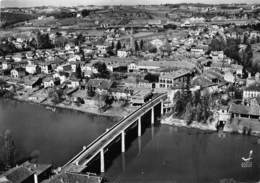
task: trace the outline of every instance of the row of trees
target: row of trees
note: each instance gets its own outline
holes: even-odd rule
[[[206,123],[211,114],[210,111],[209,107],[211,103],[211,99],[210,95],[206,94],[202,95],[200,91],[196,91],[196,92],[192,94],[191,92],[185,91],[178,91],[177,93],[176,91],[174,98],[175,102],[174,111],[174,115],[183,118],[187,121],[187,124],[189,124],[193,121],[201,122]]]
[[[233,38],[227,38],[225,41],[220,35],[212,40],[209,46],[210,51],[224,51],[224,54],[228,56],[230,58],[234,59],[237,63],[241,65],[249,71],[252,72],[257,72],[258,68],[256,67],[255,66],[256,63],[252,62],[252,58],[253,54],[252,49],[250,44],[248,44],[246,40],[237,39]],[[239,46],[241,44],[246,44],[246,49],[240,49]]]
[[[93,67],[97,69],[98,73],[94,74],[94,77],[102,78],[107,79],[111,78],[110,77],[110,73],[108,69],[107,68],[106,64],[103,62],[97,62],[93,64]]]
[[[13,166],[14,166],[15,162],[15,146],[13,138],[10,130],[5,130],[1,136],[0,134],[0,171],[4,171],[8,169]]]
[[[71,42],[75,44],[76,45],[80,45],[85,42],[85,37],[81,34],[77,35],[77,37],[73,39],[69,39],[63,36],[61,33],[57,32],[53,41],[51,39],[48,33],[45,33],[37,32],[35,37],[32,37],[32,39],[25,41],[25,44],[23,44],[23,47],[18,49],[12,42],[6,39],[1,41],[0,46],[0,56],[5,56],[3,55],[11,54],[16,52],[33,50],[38,49],[50,49],[55,47],[58,48],[64,48],[67,43]]]

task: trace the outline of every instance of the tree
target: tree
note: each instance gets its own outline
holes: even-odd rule
[[[139,45],[136,39],[135,42],[135,50],[136,52],[140,50]]]
[[[53,89],[55,88],[51,89],[48,94],[48,95],[51,99],[51,100],[55,105],[61,102],[62,101],[63,91],[62,89]]]
[[[193,109],[191,102],[188,102],[186,106],[184,117],[185,121],[186,119],[187,125],[191,124],[194,116]]]
[[[105,63],[101,62],[97,62],[93,64],[93,67],[97,69],[98,72],[97,77],[104,78],[109,78],[110,74]]]
[[[114,97],[110,95],[105,95],[104,99],[106,106],[110,107],[114,101]]]
[[[37,48],[37,40],[33,37],[29,42],[29,46],[35,49]]]
[[[239,62],[240,62],[239,51],[238,53],[239,49],[239,44],[238,40],[234,39],[227,39],[227,45],[224,50],[225,55],[226,55],[231,58]]]
[[[203,96],[201,104],[202,106],[201,120],[205,123],[206,123],[210,113],[209,112],[209,96]]]
[[[81,34],[79,34],[75,40],[75,44],[78,45],[80,45],[85,42],[85,37]]]
[[[120,40],[119,39],[116,45],[116,50],[120,50],[122,48]]]
[[[75,73],[77,78],[80,79],[82,78],[82,71],[79,63],[78,65],[77,63],[76,68],[76,73]]]
[[[150,82],[150,83],[154,83],[159,81],[159,75],[148,73],[144,76],[144,80],[146,80]]]
[[[111,46],[112,51],[115,47],[114,41],[112,41]]]
[[[53,47],[51,43],[51,41],[49,37],[49,34],[48,33],[44,34],[43,34],[39,32],[37,34],[37,48],[40,49],[48,49]]]
[[[196,107],[195,120],[198,122],[202,121],[201,120],[202,111],[202,107],[200,103],[198,103]]]
[[[192,104],[194,105],[196,105],[201,102],[200,101],[201,96],[200,91],[195,91],[192,97]]]
[[[15,147],[14,141],[12,137],[11,131],[9,130],[5,130],[3,136],[3,143],[2,148],[3,148],[2,150],[3,154],[1,155],[3,155],[2,159],[4,160],[4,164],[5,168],[9,168],[13,166],[14,165],[14,161]]]
[[[94,97],[95,95],[95,91],[92,89],[88,89],[87,91],[87,95],[90,97]]]
[[[111,46],[108,47],[107,52],[109,55],[114,56],[115,54],[115,50],[114,52],[115,48],[115,45],[113,41],[112,40]]]
[[[144,41],[142,39],[140,42],[140,50],[143,50],[144,48]]]
[[[213,38],[209,46],[210,50],[215,51],[220,51],[224,50],[225,46],[224,41],[219,39],[214,38],[214,40]]]
[[[55,47],[64,48],[68,41],[67,40],[64,36],[57,34],[59,35],[56,35],[54,42]]]
[[[177,116],[181,114],[184,109],[183,101],[179,99],[178,99],[175,104],[174,108],[174,112],[175,112]]]
[[[4,80],[0,79],[0,96],[4,95],[5,93],[5,88],[6,84],[7,84]]]
[[[174,99],[175,100],[179,100],[181,98],[181,94],[179,90],[174,94],[173,100]]]
[[[84,17],[88,16],[90,12],[89,10],[85,9],[84,8],[81,12],[81,15]]]
[[[177,27],[177,25],[173,24],[167,24],[163,26],[165,29],[176,29]]]
[[[151,47],[149,50],[150,53],[157,53],[157,48],[155,47]]]
[[[18,50],[12,42],[5,41],[7,42],[5,43],[0,43],[0,50],[2,55],[4,56],[11,53],[17,52]]]

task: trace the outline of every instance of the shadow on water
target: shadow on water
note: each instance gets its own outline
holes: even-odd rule
[[[105,171],[109,170],[114,164],[119,158],[121,163],[117,168],[119,172],[117,173],[119,174],[125,171],[126,166],[127,162],[131,162],[133,160],[138,156],[139,156],[142,151],[142,147],[143,148],[151,141],[153,137],[159,130],[160,125],[160,121],[158,120],[155,121],[155,124],[151,125],[151,111],[149,111],[141,117],[141,134],[143,135],[149,128],[152,133],[147,137],[143,138],[142,136],[138,137],[138,126],[137,121],[132,124],[125,132],[125,153],[121,153],[121,135],[117,136],[115,140],[104,149],[105,153]],[[88,164],[87,168],[82,172],[89,172],[104,176],[106,174],[104,173],[100,173],[100,154],[99,154]],[[134,152],[131,153],[131,156],[127,156],[127,153],[130,148],[132,148],[132,145],[136,143],[137,140],[138,144],[138,148],[136,148]],[[105,179],[108,180],[111,178],[106,176],[105,177]],[[159,116],[157,115],[160,114],[155,112],[155,116]]]

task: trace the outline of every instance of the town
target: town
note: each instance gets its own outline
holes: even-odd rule
[[[97,6],[57,7],[47,6],[27,8],[1,8],[0,37],[0,96],[14,100],[39,104],[54,112],[59,108],[63,108],[106,116],[114,116],[120,119],[125,117],[139,108],[156,96],[166,93],[167,97],[163,104],[163,115],[161,119],[164,124],[189,127],[215,131],[222,135],[228,132],[250,135],[260,136],[260,5],[254,4],[221,4],[217,5],[203,4],[184,4],[143,5],[129,6]],[[0,182],[77,182],[101,182],[102,178],[95,175],[76,174],[72,172],[59,172],[49,178],[51,165],[33,166],[29,161],[13,168],[9,162],[4,168],[5,172],[0,177]],[[12,180],[19,171],[24,172],[19,180]]]

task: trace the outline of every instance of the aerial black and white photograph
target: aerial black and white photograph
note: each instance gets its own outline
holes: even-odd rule
[[[260,183],[260,0],[255,0],[67,0],[0,0],[0,183]]]

